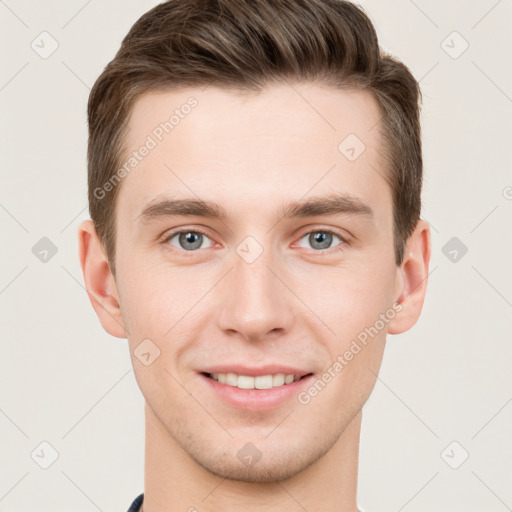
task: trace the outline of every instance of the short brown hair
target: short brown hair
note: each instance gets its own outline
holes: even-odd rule
[[[213,85],[240,92],[260,92],[266,85],[283,80],[312,81],[339,89],[363,89],[371,91],[378,101],[382,116],[378,126],[383,140],[386,165],[386,179],[393,192],[394,248],[396,265],[402,264],[406,242],[420,218],[422,178],[422,158],[420,124],[421,93],[418,83],[405,65],[380,49],[374,27],[362,8],[343,0],[170,0],[151,9],[134,24],[123,40],[120,49],[98,78],[91,91],[88,104],[89,139],[88,144],[88,191],[90,215],[107,254],[111,270],[115,276],[115,205],[120,186],[112,186],[106,194],[101,187],[114,176],[122,160],[125,126],[135,100],[143,93],[177,87]]]

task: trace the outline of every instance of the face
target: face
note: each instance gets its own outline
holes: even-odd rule
[[[275,481],[295,475],[327,454],[362,407],[374,386],[394,305],[403,288],[402,275],[394,260],[392,202],[377,124],[381,114],[371,93],[339,91],[306,83],[270,86],[259,95],[239,95],[216,88],[167,91],[143,95],[135,105],[128,125],[127,158],[145,144],[150,148],[123,179],[116,206],[117,248],[115,284],[123,322],[127,330],[136,378],[147,404],[147,411],[169,436],[202,467],[222,477],[251,481]],[[172,129],[161,125],[177,112]],[[247,456],[257,457],[257,464],[246,464]],[[295,375],[293,383],[280,374]]]

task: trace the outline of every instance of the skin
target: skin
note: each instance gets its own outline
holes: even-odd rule
[[[368,91],[350,92],[330,89],[317,84],[270,85],[259,95],[242,95],[216,88],[188,88],[143,95],[137,100],[130,119],[126,149],[128,153],[140,147],[154,128],[193,95],[199,103],[123,180],[116,205],[116,277],[112,274],[91,220],[84,221],[79,228],[80,259],[86,286],[92,304],[105,330],[114,336],[128,339],[136,379],[145,399],[146,443],[144,512],[171,510],[275,511],[356,511],[358,455],[362,408],[374,387],[388,334],[404,333],[418,321],[424,301],[431,249],[429,225],[421,219],[407,243],[404,261],[399,268],[394,261],[391,189],[384,179],[381,136],[375,126],[380,117],[377,101]],[[306,405],[293,398],[271,411],[251,412],[230,407],[207,388],[196,370],[214,364],[238,362],[255,366],[273,362],[293,365],[321,375],[366,327],[371,326],[400,299],[402,310]],[[358,197],[371,207],[375,216],[342,214],[282,219],[278,210],[290,201],[327,195],[334,191]],[[145,224],[136,219],[144,207],[158,196],[214,200],[225,208],[229,217],[223,221],[200,217],[164,217]],[[180,246],[178,237],[162,241],[177,228],[193,231],[197,227],[208,233],[201,248],[190,251]],[[367,149],[352,163],[338,149],[339,143],[352,132],[363,141]],[[147,367],[134,356],[134,350],[147,337],[160,349],[160,356]],[[254,237],[264,250],[252,264],[240,257],[235,248],[248,236]],[[253,443],[263,455],[251,468],[242,464],[236,454],[248,441]],[[318,248],[307,235],[326,230],[348,236],[345,243],[335,236],[327,249]]]

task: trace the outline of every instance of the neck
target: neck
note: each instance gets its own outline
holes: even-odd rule
[[[328,452],[301,472],[286,480],[268,483],[257,483],[225,479],[208,471],[197,463],[176,443],[146,403],[145,412],[146,438],[145,455],[145,482],[143,512],[155,512],[163,510],[175,510],[195,512],[211,512],[218,510],[233,512],[243,507],[244,512],[276,512],[284,510],[321,510],[325,512],[358,512],[356,503],[359,442],[362,412],[358,413]]]

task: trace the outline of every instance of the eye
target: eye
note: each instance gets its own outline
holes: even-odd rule
[[[197,249],[204,249],[204,241],[210,240],[208,236],[200,231],[194,230],[181,230],[171,234],[163,240],[164,243],[168,243],[173,246],[183,250],[190,251],[194,251]],[[176,243],[173,243],[174,238],[175,240]]]
[[[331,231],[325,230],[316,230],[310,232],[303,236],[300,240],[306,239],[313,249],[317,251],[322,251],[330,248],[333,241],[333,237],[338,239],[341,242],[346,243],[346,240],[342,236],[335,233]]]

